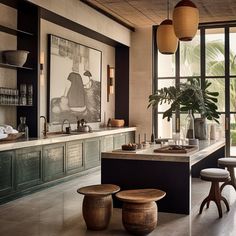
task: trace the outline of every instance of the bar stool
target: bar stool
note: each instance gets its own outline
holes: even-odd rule
[[[219,218],[222,218],[222,214],[221,199],[225,204],[228,212],[229,210],[229,205],[226,199],[221,194],[219,186],[219,182],[226,182],[230,180],[230,176],[228,171],[223,169],[215,168],[209,168],[201,170],[200,175],[201,179],[207,181],[211,181],[211,186],[209,194],[203,201],[200,207],[199,215],[200,213],[201,215],[204,205],[207,204],[207,208],[209,208],[210,201],[214,201],[216,203],[218,210],[219,214]]]
[[[95,185],[83,187],[77,190],[77,192],[84,195],[83,204],[83,216],[88,230],[103,230],[107,228],[110,221],[113,209],[113,204],[112,197],[111,195],[119,191],[120,187],[116,185],[110,184],[102,184],[98,185]]]
[[[232,185],[236,191],[236,182],[234,169],[236,166],[236,158],[232,158],[226,157],[224,158],[222,158],[218,159],[218,163],[220,167],[226,167],[230,174],[231,180],[228,181],[222,184],[220,188],[220,191],[222,191],[225,186],[228,185]]]

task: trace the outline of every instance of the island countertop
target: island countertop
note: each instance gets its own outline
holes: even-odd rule
[[[5,151],[9,150],[22,148],[36,146],[43,145],[52,144],[71,141],[83,139],[95,138],[97,137],[116,134],[128,132],[137,130],[136,129],[136,127],[128,127],[116,128],[112,128],[106,127],[108,128],[101,128],[97,130],[91,131],[93,132],[82,133],[82,132],[70,134],[52,135],[50,135],[46,138],[31,138],[27,140],[21,139],[16,140],[12,141],[0,141],[0,151]]]
[[[158,145],[153,145],[149,147],[151,148],[142,149],[138,149],[135,151],[129,151],[115,150],[111,152],[103,152],[102,154],[102,158],[115,159],[139,160],[152,161],[159,161],[182,162],[189,162],[191,166],[195,164],[216,150],[225,146],[225,140],[200,140],[199,142],[199,146],[198,150],[186,153],[162,153],[154,152],[154,149],[160,148],[162,146]]]

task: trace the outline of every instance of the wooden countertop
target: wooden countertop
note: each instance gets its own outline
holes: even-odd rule
[[[160,145],[152,145],[150,148],[133,151],[129,151],[115,150],[111,152],[103,152],[102,154],[102,158],[115,159],[139,160],[156,161],[161,161],[182,162],[189,162],[191,166],[195,164],[204,158],[218,149],[219,149],[225,146],[225,140],[203,140],[199,141],[199,149],[188,153],[157,153],[152,150],[156,149],[160,147]]]

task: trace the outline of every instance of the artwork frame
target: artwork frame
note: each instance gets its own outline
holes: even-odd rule
[[[48,34],[48,71],[47,96],[47,114],[49,122],[55,124],[61,124],[66,119],[71,123],[75,123],[80,119],[85,119],[88,123],[101,122],[101,107],[102,73],[102,51],[73,41],[62,37],[51,34]]]

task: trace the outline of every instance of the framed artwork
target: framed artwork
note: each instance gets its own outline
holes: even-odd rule
[[[49,40],[49,72],[48,95],[48,115],[50,123],[62,123],[66,118],[71,123],[75,123],[79,119],[84,119],[88,122],[97,122],[101,121],[101,68],[102,52],[100,51],[66,39],[50,34],[48,38]]]

